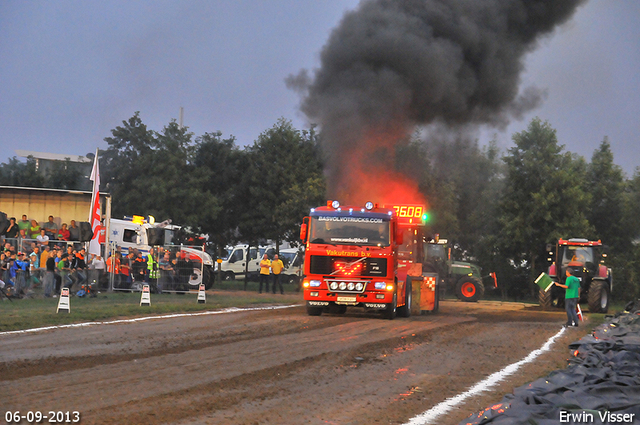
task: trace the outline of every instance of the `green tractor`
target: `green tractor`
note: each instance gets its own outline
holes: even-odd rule
[[[437,273],[444,284],[442,288],[453,291],[458,299],[465,302],[474,302],[483,298],[485,291],[484,279],[492,288],[497,288],[497,281],[495,273],[491,273],[486,276],[482,276],[481,269],[478,265],[472,263],[452,260],[451,257],[451,248],[449,248],[447,239],[440,239],[439,235],[424,241],[424,252],[423,271],[428,272]]]

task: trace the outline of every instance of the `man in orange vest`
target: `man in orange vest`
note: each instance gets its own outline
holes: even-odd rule
[[[114,277],[113,283],[115,288],[120,288],[120,262],[119,255],[115,254],[108,257],[106,263],[108,275],[113,273]]]

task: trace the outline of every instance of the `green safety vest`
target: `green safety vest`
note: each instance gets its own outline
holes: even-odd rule
[[[149,271],[149,278],[153,279],[157,279],[159,277],[159,273],[157,265],[157,263],[151,254],[148,254],[147,258],[147,262],[148,266],[147,267]]]

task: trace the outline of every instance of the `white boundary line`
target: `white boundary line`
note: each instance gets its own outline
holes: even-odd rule
[[[432,423],[436,418],[447,413],[453,408],[464,401],[468,398],[490,389],[505,378],[514,373],[522,366],[533,361],[537,356],[549,350],[552,344],[564,333],[566,328],[562,328],[560,331],[548,339],[542,347],[533,351],[523,359],[507,366],[500,371],[496,372],[474,385],[467,391],[447,399],[421,414],[414,417],[403,425],[424,425]]]
[[[180,313],[155,316],[151,316],[129,319],[124,319],[100,322],[88,322],[72,324],[51,326],[21,330],[0,332],[0,336],[15,334],[21,334],[34,333],[48,330],[70,328],[117,324],[138,322],[150,320],[176,318],[181,317],[200,316],[241,312],[267,310],[274,310],[295,307],[301,305],[297,304],[295,305],[258,307],[242,308],[232,307],[221,310],[208,311],[193,313]]]

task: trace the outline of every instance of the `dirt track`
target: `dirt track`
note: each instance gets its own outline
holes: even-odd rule
[[[355,311],[342,315],[307,316],[303,307],[155,320],[125,324],[54,330],[31,334],[0,335],[0,392],[2,424],[6,410],[35,411],[65,410],[82,412],[82,424],[340,424],[401,424],[447,398],[464,391],[478,381],[529,354],[559,330],[566,317],[563,312],[548,313],[526,308],[521,304],[443,302],[439,314],[389,321]],[[564,367],[569,353],[566,345],[588,332],[589,328],[569,329],[549,351],[491,391],[474,398],[437,421],[442,424],[454,424],[491,403],[499,401],[506,392],[552,370]],[[292,303],[301,302],[297,296],[289,296]]]

